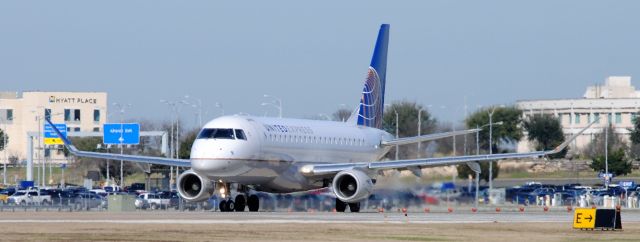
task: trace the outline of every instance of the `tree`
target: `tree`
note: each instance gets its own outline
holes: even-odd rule
[[[183,139],[180,144],[179,157],[182,159],[189,159],[190,157],[191,148],[197,136],[199,131],[198,129],[195,129],[190,131],[185,134]]]
[[[550,115],[536,115],[524,121],[523,125],[525,130],[527,130],[528,134],[527,139],[530,141],[536,141],[536,150],[550,150],[561,144],[565,140],[560,121],[556,118]],[[559,153],[549,156],[552,158],[564,158],[567,152],[567,149],[565,149]]]
[[[618,176],[625,175],[631,173],[632,169],[632,165],[626,156],[624,148],[619,148],[608,152],[608,171],[614,175],[612,176]],[[605,172],[605,158],[604,154],[594,157],[590,166],[594,171]]]
[[[604,154],[605,142],[606,142],[609,151],[620,149],[626,150],[629,148],[627,144],[621,136],[618,133],[614,132],[615,129],[613,125],[609,125],[608,128],[603,128],[602,132],[595,134],[592,141],[583,152],[585,154],[590,158],[593,159]],[[604,140],[606,136],[609,140]],[[607,135],[605,135],[605,130],[607,131]]]
[[[492,125],[492,145],[493,153],[497,153],[498,149],[497,144],[502,143],[511,143],[519,141],[523,136],[523,129],[519,126],[522,122],[522,111],[512,106],[508,107],[490,107],[479,110],[471,114],[465,121],[467,127],[471,128],[482,127],[482,130],[479,135],[479,141],[482,149],[487,150],[489,147],[489,113],[494,110],[492,121],[494,123],[503,122],[503,125]]]
[[[6,147],[6,146],[9,142],[9,138],[5,131],[1,129],[0,130],[0,151],[3,151]]]
[[[465,121],[466,125],[470,128],[481,127],[482,129],[479,134],[479,143],[482,150],[488,150],[490,146],[494,154],[499,152],[497,144],[503,142],[508,143],[512,143],[521,139],[523,135],[522,128],[519,126],[522,121],[522,111],[512,106],[508,107],[490,107],[478,110],[470,115]],[[470,174],[475,176],[474,172],[470,170],[467,165],[458,165],[457,168],[459,177],[465,178]],[[480,164],[481,168],[481,179],[489,181],[489,162],[484,162]],[[502,125],[492,125],[492,144],[489,146],[489,117],[489,112],[494,111],[492,118],[493,123],[502,122]],[[499,166],[497,162],[493,162],[492,169],[492,179],[497,178],[499,173]]]
[[[418,132],[418,112],[421,116],[420,121],[421,135],[429,134],[434,132],[436,127],[436,120],[423,106],[418,104],[415,102],[401,101],[403,102],[396,102],[392,104],[384,110],[383,123],[383,129],[393,135],[396,135],[396,111],[398,114],[398,121],[399,137],[406,137],[417,136]],[[399,147],[399,156],[401,159],[406,158],[415,158],[417,153],[417,145],[404,145]],[[395,158],[393,149],[386,157],[393,159]],[[426,148],[426,146],[421,146],[421,148]]]
[[[118,145],[107,146],[103,144],[100,149],[97,144],[102,144],[102,137],[71,137],[71,140],[77,149],[84,151],[97,152],[120,153],[120,150]],[[77,157],[76,160],[75,165],[78,171],[83,172],[77,175],[84,175],[84,172],[92,170],[98,170],[103,177],[106,177],[107,165],[107,161],[103,159],[99,159],[84,157]],[[120,183],[120,160],[110,160],[109,164],[110,178],[114,179],[116,183]],[[140,164],[133,162],[128,162],[124,161],[122,170],[125,177],[141,170],[146,170]],[[125,147],[123,152],[126,154],[151,155],[157,155],[155,151],[149,150],[142,152],[143,148],[137,145],[129,148]],[[65,146],[64,152],[67,157],[69,153]]]
[[[470,175],[475,178],[475,172],[465,164],[466,165],[458,165],[457,167],[458,177],[462,179],[467,179],[469,175]],[[479,162],[481,168],[480,179],[485,181],[488,182],[489,180],[489,162]],[[493,179],[497,178],[497,177],[499,173],[499,168],[498,164],[494,160],[492,167],[492,173]]]
[[[628,129],[630,133],[630,139],[631,143],[630,148],[630,154],[629,154],[633,159],[638,160],[640,159],[640,119],[636,118],[632,119],[633,124],[633,128],[629,129]]]
[[[344,108],[340,108],[342,109],[339,109],[331,115],[334,121],[340,121],[344,122],[348,120],[352,113],[353,112],[349,110]]]
[[[633,127],[632,129],[628,129],[630,133],[630,139],[632,144],[640,144],[640,119],[636,118],[634,119],[633,120]]]

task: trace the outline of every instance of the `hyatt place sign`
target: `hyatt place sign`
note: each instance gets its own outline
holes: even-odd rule
[[[62,97],[50,96],[49,99],[49,103],[73,104],[96,104],[97,102],[95,98],[90,98],[70,97]]]

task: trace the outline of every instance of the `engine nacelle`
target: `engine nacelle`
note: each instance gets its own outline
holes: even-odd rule
[[[359,170],[347,170],[339,172],[334,178],[332,185],[333,191],[338,199],[342,200],[341,201],[349,203],[358,202],[368,198],[373,191],[373,187],[374,185],[371,178],[366,174]]]
[[[183,198],[188,201],[193,202],[197,202],[204,201],[208,199],[214,194],[215,190],[215,184],[209,179],[196,173],[192,170],[188,170],[183,173],[178,177],[177,182],[177,187],[178,191]]]

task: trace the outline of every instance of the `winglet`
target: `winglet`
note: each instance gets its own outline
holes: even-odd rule
[[[556,147],[552,150],[548,151],[545,151],[545,155],[548,155],[558,153],[562,151],[564,149],[580,135],[586,131],[588,129],[594,124],[597,122],[599,122],[599,119],[597,119],[593,121],[588,125],[577,133],[573,135],[562,143]]]
[[[62,140],[65,145],[69,150],[71,153],[76,154],[76,153],[78,150],[70,141],[67,137],[63,136],[61,132],[58,129],[51,121],[49,118],[46,118],[45,120]]]

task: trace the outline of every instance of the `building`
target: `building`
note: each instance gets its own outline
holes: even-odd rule
[[[527,118],[533,115],[540,114],[550,114],[560,119],[563,128],[564,134],[568,137],[578,132],[584,128],[594,120],[599,120],[596,124],[586,131],[571,144],[571,148],[575,151],[581,151],[587,147],[590,142],[594,139],[594,135],[601,133],[608,124],[612,124],[616,133],[627,139],[629,138],[629,128],[633,128],[633,121],[640,110],[640,91],[636,91],[635,87],[631,85],[631,77],[627,76],[611,76],[606,79],[604,85],[596,85],[588,87],[583,98],[569,99],[535,100],[531,100],[517,101],[516,106],[523,111],[523,118]],[[530,151],[535,149],[534,145],[529,142],[525,138],[519,142],[517,152],[523,152]]]
[[[43,139],[39,139],[38,134],[42,132],[44,121],[43,117],[50,116],[53,123],[66,123],[68,133],[77,132],[100,132],[107,116],[107,93],[101,92],[36,92],[0,92],[0,129],[6,130],[9,138],[8,145],[0,158],[4,162],[13,159],[20,161],[26,160],[28,155],[28,141],[32,136],[34,149],[33,157],[35,163],[41,163],[44,157],[47,162],[64,163],[66,159],[62,151],[62,146],[58,145],[44,146]]]

